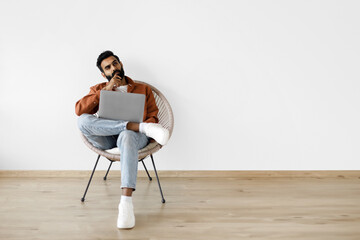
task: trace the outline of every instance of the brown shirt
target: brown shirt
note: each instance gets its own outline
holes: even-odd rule
[[[134,82],[130,77],[124,76],[128,84],[127,92],[134,93],[144,94],[146,97],[145,103],[144,112],[143,122],[147,122],[158,123],[158,119],[157,115],[159,110],[156,105],[154,96],[150,87],[146,85]],[[76,102],[75,109],[76,114],[79,116],[84,113],[93,114],[97,112],[98,110],[100,95],[100,91],[106,86],[107,82],[104,82],[91,87],[90,88],[90,92],[80,100]]]

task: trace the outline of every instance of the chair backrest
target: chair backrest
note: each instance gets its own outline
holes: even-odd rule
[[[152,90],[156,103],[157,106],[159,110],[158,116],[159,122],[163,127],[169,130],[170,136],[171,137],[173,131],[174,123],[174,118],[171,106],[163,94],[156,88],[148,83],[143,82],[134,80],[136,81],[133,82],[144,84],[149,86]]]

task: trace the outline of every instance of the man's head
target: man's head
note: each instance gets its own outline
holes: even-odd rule
[[[113,52],[109,51],[104,51],[106,52],[101,53],[98,58],[97,61],[97,66],[100,70],[102,73],[103,77],[107,78],[109,82],[117,73],[122,79],[125,75],[124,71],[123,66],[121,62],[118,57],[119,56],[114,55]]]

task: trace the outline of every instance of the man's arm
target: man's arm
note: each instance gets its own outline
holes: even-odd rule
[[[159,121],[157,115],[159,111],[159,110],[156,104],[154,96],[150,87],[148,86],[146,86],[146,95],[147,107],[147,111],[146,120],[143,122],[150,123],[158,123]]]
[[[93,114],[97,112],[98,108],[99,100],[100,96],[100,92],[102,88],[96,87],[99,85],[97,85],[90,88],[90,92],[85,96],[83,98],[76,102],[75,109],[76,114],[79,116],[83,114],[84,113]]]

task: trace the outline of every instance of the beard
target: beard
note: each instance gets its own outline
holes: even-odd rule
[[[111,74],[113,75],[106,75],[106,77],[108,80],[109,82],[116,74],[118,75],[123,79],[125,74],[124,71],[124,70],[122,67],[121,70],[116,70]]]

